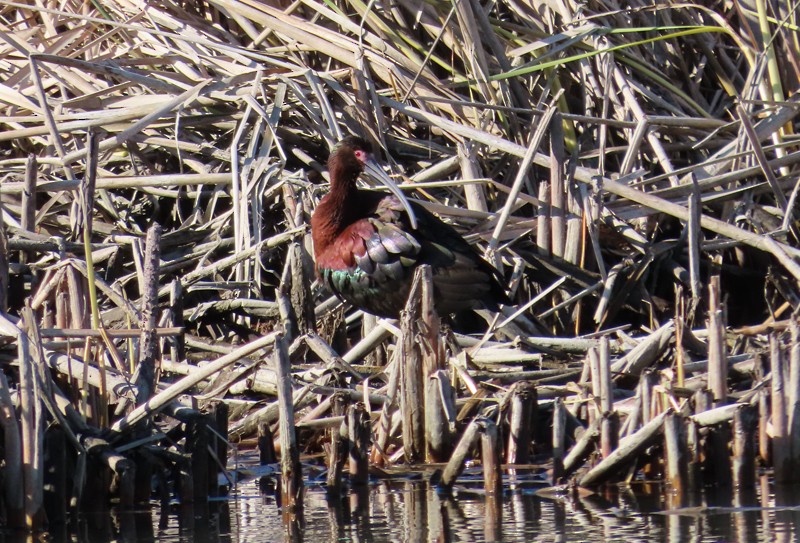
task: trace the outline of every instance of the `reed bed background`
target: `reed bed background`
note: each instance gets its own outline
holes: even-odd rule
[[[292,403],[303,451],[318,453],[346,412],[332,408],[344,390],[348,402],[362,401],[373,430],[372,462],[387,466],[437,457],[405,442],[398,353],[430,348],[430,327],[377,320],[342,305],[314,281],[308,220],[326,187],[325,161],[332,144],[351,132],[371,139],[404,189],[475,243],[503,273],[514,304],[499,315],[457,324],[431,340],[461,412],[446,417],[454,439],[475,414],[488,412],[502,426],[518,381],[534,385],[549,417],[531,451],[557,455],[564,444],[546,441],[565,405],[580,428],[609,413],[622,414],[622,436],[697,408],[696,390],[710,394],[706,407],[728,408],[721,420],[727,424],[739,406],[766,402],[772,360],[791,350],[784,423],[770,426],[787,440],[798,398],[791,385],[800,378],[797,337],[787,334],[800,298],[797,203],[800,144],[795,133],[800,69],[797,6],[785,3],[663,3],[468,1],[452,2],[324,1],[0,2],[0,191],[4,229],[0,287],[4,367],[3,422],[6,447],[20,418],[19,459],[6,460],[6,483],[16,464],[24,476],[27,522],[35,526],[35,475],[42,467],[43,420],[58,420],[78,453],[92,450],[85,439],[103,439],[102,451],[89,454],[133,489],[145,457],[169,475],[195,450],[205,407],[229,410],[232,441],[286,432],[275,398],[283,384],[270,361],[282,357],[293,362]],[[6,485],[6,510],[19,506],[20,495]],[[556,483],[584,464],[580,462],[552,475]],[[86,459],[73,487],[85,489]],[[146,490],[124,494],[122,500],[147,499]],[[193,393],[184,413],[175,399]],[[223,415],[210,425],[225,434]]]

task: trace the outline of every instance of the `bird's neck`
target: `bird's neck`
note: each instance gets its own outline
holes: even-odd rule
[[[325,247],[329,244],[350,224],[358,218],[358,191],[355,184],[348,183],[334,186],[330,192],[325,196],[319,204],[312,220],[312,230],[315,246]]]

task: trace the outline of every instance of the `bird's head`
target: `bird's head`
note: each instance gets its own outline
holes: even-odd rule
[[[373,157],[372,147],[368,141],[356,136],[347,136],[334,146],[328,161],[328,165],[332,187],[339,185],[355,186],[356,181],[360,174],[363,173],[382,184],[396,196],[408,214],[412,227],[416,229],[417,225],[416,217],[409,202],[399,188],[377,163]]]
[[[328,164],[332,184],[343,182],[354,184],[359,176],[364,170],[367,163],[373,160],[372,155],[372,148],[370,144],[362,138],[354,136],[348,136],[335,144],[329,157]]]

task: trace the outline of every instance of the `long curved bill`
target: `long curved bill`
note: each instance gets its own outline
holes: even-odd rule
[[[406,198],[402,191],[373,159],[371,158],[364,163],[364,172],[368,175],[382,184],[389,189],[392,194],[396,196],[406,211],[411,223],[412,228],[417,229],[417,220],[409,201]]]

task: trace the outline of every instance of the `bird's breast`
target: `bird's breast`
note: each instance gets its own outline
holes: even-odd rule
[[[330,239],[314,239],[314,247],[316,266],[318,270],[327,269],[340,271],[354,269],[357,264],[356,259],[362,257],[367,251],[366,242],[374,231],[366,220],[360,220],[346,227]]]

